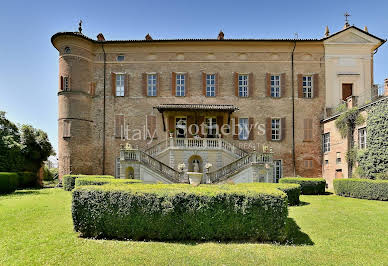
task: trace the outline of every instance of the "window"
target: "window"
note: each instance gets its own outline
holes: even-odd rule
[[[365,149],[367,145],[367,141],[366,134],[367,132],[365,127],[363,128],[358,129],[358,134],[359,148],[361,149]]]
[[[115,176],[116,178],[120,178],[120,157],[118,157],[116,158],[115,167]]]
[[[215,90],[216,90],[215,86],[215,82],[216,76],[215,74],[207,74],[206,77],[206,96],[208,97],[212,97],[217,96],[214,94],[216,94]]]
[[[124,55],[118,55],[117,57],[117,61],[124,61],[125,57]]]
[[[311,141],[312,139],[312,119],[304,119],[304,141]]]
[[[341,154],[342,153],[338,152],[336,154],[336,164],[341,164]]]
[[[70,54],[71,52],[71,51],[70,47],[65,47],[64,50],[65,55],[66,54]]]
[[[185,117],[176,117],[176,137],[179,138],[185,138],[186,136],[187,122],[187,118]]]
[[[271,91],[271,97],[278,98],[281,96],[280,93],[280,76],[278,75],[271,75],[271,83],[270,87]]]
[[[242,140],[247,140],[249,136],[248,127],[248,118],[239,118],[239,139]]]
[[[63,90],[66,91],[70,91],[70,86],[69,77],[63,77]]]
[[[312,80],[312,76],[303,76],[303,98],[312,98],[313,96],[313,89]]]
[[[278,183],[280,178],[282,178],[282,161],[280,160],[274,160],[274,167],[273,169],[274,173],[274,177],[275,183]]]
[[[125,75],[123,74],[117,74],[116,77],[116,96],[124,96],[124,89]]]
[[[329,160],[326,159],[325,161],[325,165],[328,165],[329,161]]]
[[[207,117],[206,119],[207,137],[210,138],[215,138],[217,133],[217,127],[216,118],[214,117]]]
[[[71,121],[67,120],[63,120],[63,138],[66,138],[71,137]]]
[[[156,96],[157,94],[157,75],[155,74],[148,74],[147,77],[147,96]]]
[[[271,119],[271,139],[274,140],[280,140],[281,136],[281,120],[279,119]]]
[[[176,96],[185,96],[185,74],[177,74],[176,77]]]
[[[323,152],[329,152],[330,150],[330,133],[325,133],[323,136]]]
[[[308,169],[312,169],[313,167],[313,160],[311,159],[308,159],[304,160],[304,168]]]
[[[239,74],[238,79],[238,86],[239,96],[242,97],[248,97],[248,75],[244,74],[243,75]]]

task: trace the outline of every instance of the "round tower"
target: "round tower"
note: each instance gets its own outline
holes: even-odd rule
[[[52,37],[52,42],[54,46],[59,52],[59,75],[58,98],[58,148],[59,178],[66,174],[93,174],[93,158],[92,136],[93,122],[91,114],[91,109],[93,89],[92,81],[93,53],[93,43],[85,38],[79,33],[58,33]]]

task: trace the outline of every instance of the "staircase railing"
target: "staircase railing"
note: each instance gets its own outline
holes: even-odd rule
[[[173,182],[179,183],[181,180],[182,173],[179,172],[167,165],[154,158],[148,154],[140,150],[122,150],[121,153],[121,160],[136,161],[138,161],[146,165],[152,169],[159,173],[168,179]]]
[[[207,177],[210,182],[211,183],[215,183],[220,182],[225,180],[238,171],[253,163],[263,163],[261,164],[273,162],[272,161],[272,154],[268,153],[259,153],[253,152],[255,153],[248,154],[241,158],[213,172],[207,173]]]
[[[241,158],[245,156],[249,153],[222,138],[171,138],[163,141],[145,150],[146,153],[154,157],[155,156],[168,148],[187,149],[211,149],[209,150],[215,149],[219,149],[224,150],[233,154]]]

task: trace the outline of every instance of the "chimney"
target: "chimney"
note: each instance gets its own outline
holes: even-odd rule
[[[100,32],[97,36],[97,40],[101,42],[105,42],[105,39],[103,34],[101,33]]]
[[[329,37],[330,35],[329,29],[327,25],[325,31],[325,37]]]
[[[357,96],[352,96],[354,95],[350,96],[347,98],[346,99],[346,105],[348,109],[350,109],[357,106]]]
[[[384,92],[383,96],[388,96],[388,79],[387,77],[384,81]]]

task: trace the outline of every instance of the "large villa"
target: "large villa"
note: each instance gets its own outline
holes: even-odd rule
[[[329,188],[334,178],[346,177],[347,168],[344,149],[336,150],[334,144],[345,143],[333,125],[336,107],[343,102],[351,106],[363,106],[380,100],[373,78],[373,56],[385,41],[359,28],[346,24],[341,31],[331,34],[327,28],[322,39],[227,39],[221,31],[216,39],[153,39],[148,33],[144,40],[106,40],[101,32],[95,40],[77,32],[60,32],[52,36],[51,42],[59,52],[59,116],[58,120],[59,136],[59,175],[71,174],[109,174],[119,178],[135,178],[147,183],[170,183],[187,182],[187,172],[203,172],[203,183],[236,182],[276,182],[285,176],[325,177]],[[362,145],[364,131],[360,126],[358,142]]]

